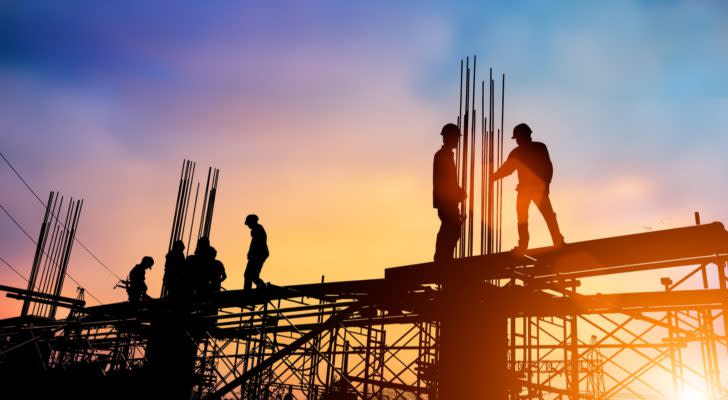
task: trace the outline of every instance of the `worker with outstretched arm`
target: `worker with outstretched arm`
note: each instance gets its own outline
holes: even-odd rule
[[[561,248],[564,244],[564,238],[560,231],[556,217],[549,196],[549,188],[553,174],[553,168],[546,145],[540,142],[534,142],[531,137],[532,131],[528,124],[522,123],[514,127],[512,139],[516,139],[517,147],[511,151],[506,161],[492,176],[492,182],[505,177],[517,170],[518,176],[516,206],[518,237],[518,244],[512,251],[519,253],[525,253],[528,248],[529,239],[528,220],[528,210],[531,202],[535,203],[545,220],[555,248]]]

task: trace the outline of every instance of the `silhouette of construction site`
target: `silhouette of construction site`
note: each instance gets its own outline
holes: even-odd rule
[[[312,283],[284,286],[268,284],[246,290],[221,287],[218,272],[194,288],[175,277],[175,257],[190,260],[192,249],[202,240],[214,247],[213,215],[220,172],[210,167],[204,186],[195,181],[196,163],[184,160],[174,210],[163,289],[159,296],[130,291],[128,301],[87,307],[83,288],[75,299],[61,296],[83,202],[72,200],[65,208],[57,193],[50,193],[26,289],[0,286],[7,296],[23,302],[21,316],[0,320],[0,375],[4,393],[20,393],[13,398],[283,399],[408,399],[448,400],[463,399],[724,399],[728,393],[720,368],[726,361],[728,322],[728,232],[720,222],[702,224],[696,212],[694,226],[602,238],[518,252],[502,251],[502,182],[490,179],[504,160],[503,126],[505,74],[500,77],[500,100],[493,73],[480,84],[480,110],[477,106],[475,58],[460,61],[460,102],[457,127],[461,136],[455,150],[456,174],[467,194],[459,209],[465,217],[453,259],[387,268],[376,279],[330,282],[312,276]],[[618,283],[647,270],[664,291],[580,294],[581,280],[597,277]],[[679,280],[665,277],[677,271],[687,271]],[[128,290],[134,286],[131,277],[119,283]],[[56,318],[58,308],[70,310],[66,318]]]

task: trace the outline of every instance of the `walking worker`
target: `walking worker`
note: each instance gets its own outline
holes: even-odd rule
[[[252,289],[252,283],[255,283],[257,288],[263,288],[266,284],[260,277],[260,273],[262,269],[263,265],[269,254],[267,243],[267,235],[262,225],[259,224],[259,219],[257,215],[251,214],[246,217],[244,224],[250,229],[252,237],[247,255],[248,260],[244,276],[244,290]]]
[[[145,278],[146,270],[151,268],[153,266],[154,262],[153,258],[149,256],[144,256],[141,262],[133,267],[128,276],[127,291],[130,303],[138,303],[150,299],[150,298],[147,294],[147,286],[145,282]]]
[[[461,226],[464,220],[459,209],[459,203],[466,198],[466,192],[458,185],[456,168],[452,151],[457,147],[460,134],[459,129],[455,124],[449,123],[444,125],[441,131],[443,142],[442,148],[435,153],[433,165],[433,207],[437,209],[438,214],[441,224],[437,235],[434,262],[452,260],[455,246],[460,238]]]
[[[564,244],[564,238],[561,233],[558,224],[549,196],[549,188],[553,174],[553,168],[546,145],[540,142],[534,142],[531,137],[532,131],[528,124],[522,123],[514,127],[512,139],[516,139],[517,147],[511,151],[506,161],[492,176],[493,181],[504,178],[517,170],[518,176],[516,207],[518,233],[519,239],[518,244],[512,251],[524,254],[528,247],[529,238],[528,221],[528,210],[531,202],[535,203],[545,220],[555,248],[561,248]]]

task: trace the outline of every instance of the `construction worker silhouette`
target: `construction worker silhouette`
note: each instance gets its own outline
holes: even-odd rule
[[[211,266],[212,262],[210,241],[208,237],[203,236],[198,239],[195,250],[193,255],[188,256],[186,260],[186,277],[188,289],[191,295],[202,296],[206,296],[210,290],[209,279]]]
[[[185,267],[185,257],[184,252],[185,246],[182,240],[176,240],[173,244],[171,250],[165,255],[165,263],[164,276],[163,278],[165,290],[164,297],[174,297],[178,296],[182,283]]]
[[[210,249],[212,260],[211,267],[209,271],[210,275],[209,279],[212,293],[217,292],[221,290],[221,284],[227,277],[224,266],[222,262],[216,258],[217,254],[217,250],[212,246]]]
[[[436,247],[434,258],[435,263],[452,259],[455,246],[460,238],[461,226],[465,218],[460,214],[458,204],[466,198],[466,192],[458,185],[456,168],[452,151],[457,147],[460,134],[458,127],[454,124],[450,123],[443,126],[441,132],[443,143],[442,148],[435,153],[433,165],[433,207],[436,208],[441,222],[440,228],[437,234]]]
[[[128,294],[130,303],[138,303],[149,299],[150,298],[147,294],[147,286],[145,282],[145,276],[146,270],[151,268],[154,263],[153,257],[145,256],[141,261],[141,262],[133,267],[128,276],[127,292]]]
[[[258,223],[259,219],[257,215],[251,214],[246,217],[244,224],[250,228],[252,238],[250,244],[247,256],[248,261],[244,275],[244,290],[252,289],[252,283],[255,283],[257,288],[264,288],[265,283],[259,276],[265,261],[269,257],[269,252],[267,244],[267,235],[262,225]]]
[[[540,142],[534,142],[531,137],[532,131],[528,124],[522,123],[514,127],[512,138],[516,140],[518,146],[511,151],[506,161],[494,174],[492,178],[493,181],[504,178],[517,170],[519,183],[516,188],[517,192],[516,208],[519,240],[513,251],[523,253],[527,250],[529,241],[528,220],[528,210],[531,202],[535,203],[544,218],[553,241],[554,247],[559,248],[564,245],[564,238],[561,233],[558,224],[549,196],[549,187],[552,180],[553,168],[546,145]]]

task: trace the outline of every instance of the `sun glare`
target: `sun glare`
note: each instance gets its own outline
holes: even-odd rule
[[[676,400],[706,400],[707,398],[705,394],[698,390],[694,388],[690,387],[684,387],[681,391]]]

